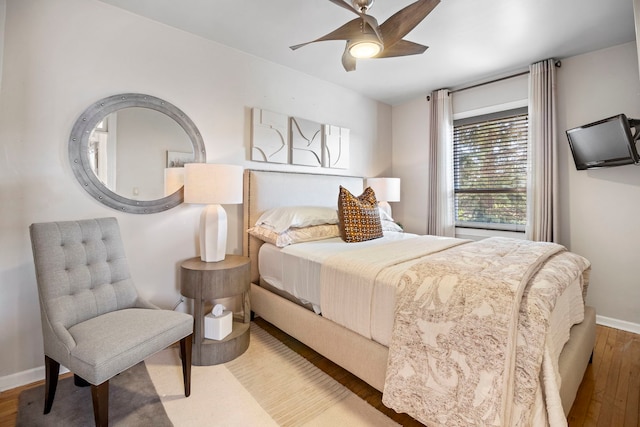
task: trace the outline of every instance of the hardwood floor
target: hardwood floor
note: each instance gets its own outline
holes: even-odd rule
[[[573,406],[568,417],[570,427],[589,426],[640,426],[640,335],[601,326],[597,326],[596,339],[593,362],[587,369]]]
[[[570,427],[588,426],[625,427],[640,427],[640,335],[598,325],[593,361],[588,367],[568,419]],[[265,321],[259,318],[255,322],[289,347],[326,372],[374,407],[404,426],[419,426],[423,425],[404,414],[398,414],[382,405],[380,392]],[[0,427],[15,425],[19,394],[24,390],[43,383],[39,382],[0,393]]]
[[[18,400],[21,392],[30,388],[44,384],[44,380],[5,391],[0,392],[0,427],[11,427],[15,426],[18,407]],[[60,378],[64,378],[72,376],[72,373],[66,373],[60,376]],[[43,406],[37,410],[44,410],[44,401]]]

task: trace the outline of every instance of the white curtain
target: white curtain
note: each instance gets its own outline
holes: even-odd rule
[[[429,146],[429,161],[428,168],[429,174],[427,234],[451,237],[455,236],[454,192],[453,171],[453,130],[452,105],[448,90],[442,89],[431,93],[431,112]]]
[[[536,241],[556,242],[558,235],[558,217],[557,213],[558,203],[558,182],[556,111],[556,69],[554,60],[550,59],[530,65],[529,90],[529,172],[527,194],[527,217],[526,238]]]

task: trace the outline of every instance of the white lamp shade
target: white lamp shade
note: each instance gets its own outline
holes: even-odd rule
[[[243,167],[235,165],[209,164],[202,163],[190,163],[185,165],[184,188],[184,199],[185,203],[205,204],[238,204],[242,203],[243,191]]]
[[[366,181],[366,186],[372,188],[378,201],[387,202],[400,202],[400,178],[368,178]]]

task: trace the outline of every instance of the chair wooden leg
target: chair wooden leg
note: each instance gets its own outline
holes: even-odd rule
[[[109,379],[101,384],[97,385],[91,385],[92,398],[94,411],[94,418],[96,427],[108,427],[108,416],[109,394]]]
[[[56,361],[45,355],[45,397],[44,414],[48,414],[51,410],[57,386],[60,364]]]
[[[191,334],[186,337],[180,340],[180,348],[182,365],[185,396],[189,397],[190,395],[191,365],[192,365],[192,340],[193,334]]]

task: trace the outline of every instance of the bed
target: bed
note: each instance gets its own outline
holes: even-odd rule
[[[264,257],[281,256],[280,251],[267,245],[263,248],[264,241],[244,232],[244,253],[251,258],[251,306],[254,313],[354,374],[375,388],[390,395],[390,385],[385,392],[388,369],[399,369],[391,363],[389,348],[394,346],[391,335],[391,325],[378,321],[378,325],[361,327],[358,319],[340,319],[340,315],[327,315],[324,307],[319,307],[312,296],[301,301],[290,292],[283,291],[281,286],[273,286],[273,272],[265,268],[262,278],[259,269],[261,247]],[[286,206],[335,206],[339,187],[343,186],[354,194],[360,194],[363,189],[363,179],[359,177],[247,170],[245,174],[244,209],[244,230],[251,228],[264,212],[274,208]],[[595,341],[595,311],[590,307],[581,307],[580,322],[567,329],[567,336],[557,350],[559,355],[553,364],[561,381],[556,402],[552,401],[545,395],[542,399],[544,403],[537,402],[533,411],[553,425],[566,423],[566,417],[572,405],[590,359]],[[330,252],[328,248],[332,242],[339,244],[339,238],[322,241],[325,253]],[[555,418],[539,414],[541,410],[555,411]],[[287,252],[300,252],[304,246],[313,246],[305,244],[291,246],[296,248]],[[490,415],[493,420],[506,419],[504,414]],[[370,307],[377,307],[378,303],[372,300],[364,304]],[[401,408],[399,412],[406,412],[420,420],[412,411]],[[297,270],[293,277],[301,278],[304,273]],[[385,232],[385,241],[396,234]],[[464,242],[458,246],[464,251],[469,246]],[[418,238],[405,239],[422,245]],[[373,275],[399,278],[387,273]],[[377,317],[369,313],[376,310],[365,311],[366,316]],[[407,398],[399,395],[400,400],[420,400]],[[563,420],[557,421],[557,413],[562,414]],[[581,287],[579,291],[586,294],[586,287]],[[387,295],[381,299],[389,300],[389,289]],[[544,406],[558,406],[553,410]],[[431,247],[434,242],[425,242]],[[427,235],[421,240],[429,240]]]

